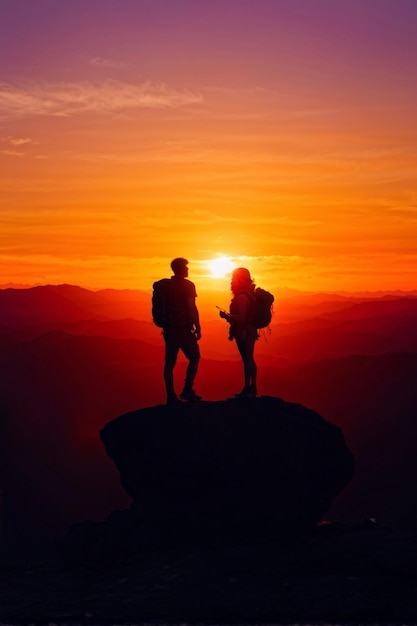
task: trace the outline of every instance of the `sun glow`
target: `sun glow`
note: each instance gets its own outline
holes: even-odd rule
[[[213,277],[221,278],[232,272],[234,268],[234,265],[229,257],[223,256],[217,258],[210,262],[210,270]]]

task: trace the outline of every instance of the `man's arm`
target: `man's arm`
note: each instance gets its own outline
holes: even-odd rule
[[[196,339],[199,340],[201,337],[201,330],[199,318],[199,313],[195,301],[195,297],[187,299],[188,308],[191,320],[194,326]]]

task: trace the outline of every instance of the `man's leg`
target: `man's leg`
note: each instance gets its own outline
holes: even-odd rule
[[[181,395],[184,399],[201,399],[201,397],[196,395],[193,389],[194,382],[198,369],[200,357],[200,352],[198,343],[193,333],[187,330],[184,330],[184,334],[181,342],[180,347],[188,361],[184,389]]]
[[[179,349],[179,345],[170,331],[164,331],[165,349],[165,354],[164,373],[163,371],[165,385],[168,398],[175,396],[174,383],[174,377],[173,373],[176,363]]]

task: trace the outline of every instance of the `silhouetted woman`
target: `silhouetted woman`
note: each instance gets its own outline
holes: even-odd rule
[[[251,314],[253,310],[254,300],[255,285],[247,268],[236,268],[232,274],[231,283],[232,299],[230,305],[230,312],[220,311],[220,317],[224,318],[230,325],[230,339],[235,339],[240,354],[243,362],[244,374],[244,387],[241,392],[235,394],[236,397],[243,398],[256,397],[257,393],[256,383],[257,381],[257,367],[254,357],[254,350],[255,342],[259,336],[256,328],[251,322]]]

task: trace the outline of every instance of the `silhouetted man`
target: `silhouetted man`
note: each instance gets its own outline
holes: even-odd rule
[[[201,337],[201,331],[198,311],[195,300],[197,295],[194,283],[187,279],[188,273],[188,261],[183,258],[175,258],[171,263],[171,267],[174,274],[169,281],[169,300],[168,305],[170,309],[169,322],[163,328],[163,335],[165,342],[165,354],[164,377],[167,395],[167,405],[180,402],[174,390],[174,369],[180,349],[188,360],[185,382],[180,398],[185,401],[199,401],[202,397],[197,395],[193,389],[193,384],[197,373],[200,357],[198,341]]]

